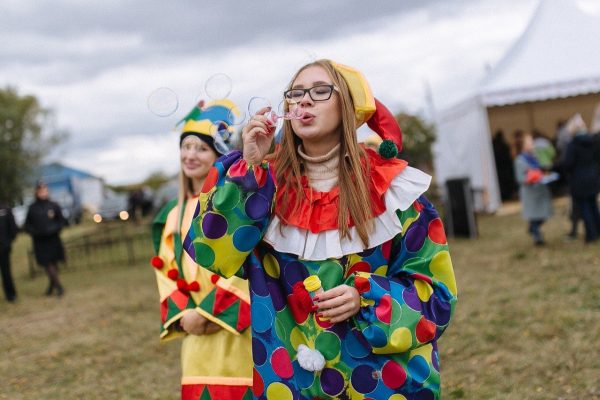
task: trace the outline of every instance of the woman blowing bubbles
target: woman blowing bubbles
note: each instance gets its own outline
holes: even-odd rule
[[[361,72],[325,59],[304,66],[293,78],[285,96],[289,109],[303,117],[285,122],[282,142],[265,162],[273,140],[273,126],[266,117],[267,109],[260,111],[243,130],[244,153],[232,152],[218,160],[209,174],[200,197],[207,200],[192,223],[186,248],[199,264],[225,277],[236,274],[249,279],[252,311],[253,393],[258,399],[437,399],[441,396],[437,340],[449,323],[456,299],[456,286],[442,223],[432,205],[422,195],[429,186],[430,177],[394,157],[398,149],[388,140],[380,148],[387,158],[357,145],[356,128],[365,121],[379,134],[401,146],[401,131],[387,109],[374,99]]]

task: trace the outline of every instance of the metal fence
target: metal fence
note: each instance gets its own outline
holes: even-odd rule
[[[73,270],[85,268],[92,268],[117,265],[129,266],[140,262],[149,260],[152,255],[152,244],[148,226],[141,226],[130,223],[104,224],[92,233],[85,234],[68,240],[64,240],[64,245],[66,260],[64,270]],[[29,275],[33,278],[42,270],[37,264],[31,248],[28,252]]]

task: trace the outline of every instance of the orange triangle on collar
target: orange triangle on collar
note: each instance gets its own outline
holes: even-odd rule
[[[298,193],[294,184],[288,184],[277,189],[275,212],[283,223],[303,229],[309,230],[313,233],[338,229],[339,193],[339,187],[334,187],[330,192],[320,192],[313,189],[309,186],[307,178],[303,176],[301,182],[302,192]],[[370,163],[370,175],[368,180],[371,203],[372,216],[376,217],[382,214],[386,209],[384,196],[390,186],[393,179],[406,168],[408,162],[398,159],[385,159],[371,149],[365,149]],[[288,192],[286,202],[290,205],[283,214],[281,205],[284,200],[284,192]],[[294,210],[293,206],[300,195],[299,206]],[[349,226],[354,226],[352,219]]]

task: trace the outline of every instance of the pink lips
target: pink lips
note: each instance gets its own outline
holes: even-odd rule
[[[315,118],[315,116],[307,112],[304,112],[302,115],[301,119],[300,117],[300,122],[304,124],[309,124],[313,122]]]

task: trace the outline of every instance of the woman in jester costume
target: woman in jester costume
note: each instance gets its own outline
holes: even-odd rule
[[[443,225],[433,205],[423,196],[431,177],[395,157],[401,145],[401,132],[391,113],[374,98],[363,75],[356,70],[329,60],[320,60],[300,68],[284,95],[288,108],[302,117],[284,122],[282,141],[269,156],[274,130],[267,108],[257,113],[243,129],[244,152],[232,152],[218,160],[206,179],[200,198],[200,205],[184,244],[185,250],[201,265],[226,278],[235,275],[249,279],[252,317],[253,393],[256,399],[282,400],[297,399],[440,399],[440,363],[437,340],[448,326],[458,294]],[[356,128],[365,122],[384,139],[378,154],[357,144]]]
[[[252,374],[249,295],[247,282],[237,277],[227,279],[220,277],[197,265],[193,259],[183,251],[183,242],[191,223],[200,190],[209,171],[217,157],[228,152],[227,140],[230,132],[230,120],[237,108],[229,100],[218,100],[205,106],[202,102],[183,119],[184,124],[180,140],[180,159],[181,163],[179,197],[166,204],[158,213],[153,223],[153,238],[156,255],[151,261],[155,271],[160,296],[161,340],[165,341],[180,336],[184,336],[181,353],[182,373],[181,398],[185,400],[232,399],[251,399]]]

